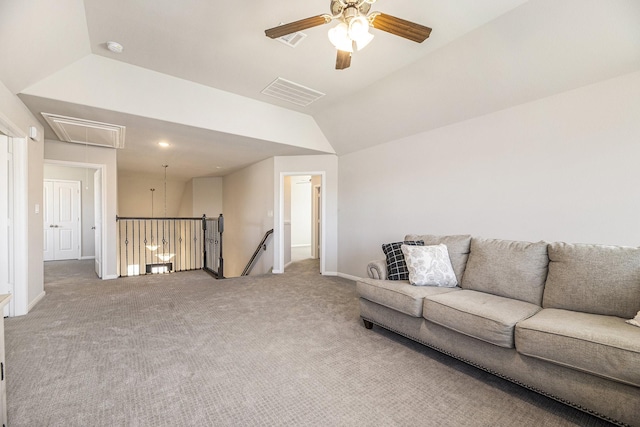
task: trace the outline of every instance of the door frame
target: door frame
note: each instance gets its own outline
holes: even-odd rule
[[[103,247],[102,244],[102,232],[104,228],[103,224],[104,220],[102,216],[102,187],[103,175],[101,169],[96,169],[93,175],[94,189],[94,225],[93,229],[94,235],[94,269],[99,278],[103,279],[102,252]],[[96,209],[96,205],[98,205],[98,199],[100,209]],[[100,185],[96,186],[96,181],[99,181]],[[96,221],[98,217],[100,217],[100,221]]]
[[[13,139],[0,130],[0,140],[8,142],[5,148],[0,142],[0,182],[0,189],[7,190],[0,197],[0,227],[0,246],[0,272],[3,283],[6,279],[6,292],[14,296],[15,292],[15,285],[14,238],[15,234],[13,222],[14,218],[15,208],[13,201],[14,196],[13,173]],[[15,299],[11,299],[4,309],[4,315],[13,316],[14,308],[12,305]],[[6,234],[1,230],[7,230]],[[2,289],[4,294],[5,288]]]
[[[29,276],[28,265],[29,256],[28,251],[29,232],[28,223],[29,211],[27,182],[28,184],[28,170],[27,161],[28,157],[27,136],[21,129],[13,125],[11,121],[0,112],[0,131],[12,140],[13,160],[13,231],[14,235],[13,242],[13,247],[8,249],[13,250],[13,296],[9,302],[9,317],[24,315],[29,312],[28,291],[28,280]],[[42,297],[38,296],[34,302]]]
[[[101,200],[101,209],[103,225],[100,231],[101,243],[101,257],[100,261],[103,268],[106,262],[106,254],[107,250],[106,245],[106,240],[104,222],[104,218],[106,218],[106,192],[107,194],[105,175],[106,177],[106,164],[101,164],[56,160],[45,159],[43,163],[61,166],[96,169],[101,172],[101,188],[99,188]],[[94,195],[97,191],[94,187]],[[102,279],[105,280],[105,276],[104,273]]]
[[[316,259],[320,257],[318,247],[322,248],[323,242],[320,235],[323,226],[322,222],[322,218],[319,214],[319,209],[318,201],[322,206],[322,185],[312,185],[312,209],[311,246],[312,244],[311,253],[312,258]]]
[[[326,171],[303,171],[301,172],[281,172],[279,179],[279,209],[277,221],[278,226],[275,238],[278,239],[278,256],[277,258],[274,250],[274,264],[273,273],[284,273],[284,220],[285,216],[284,209],[284,182],[286,176],[298,176],[303,175],[320,176],[320,219],[322,224],[326,224]],[[322,243],[320,251],[320,274],[324,275],[326,272],[325,262],[326,258],[326,245]],[[326,227],[321,227],[321,231],[320,236],[321,242],[326,242]]]

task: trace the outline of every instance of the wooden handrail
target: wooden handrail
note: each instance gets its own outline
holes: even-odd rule
[[[247,276],[250,272],[253,267],[253,264],[257,258],[260,251],[262,249],[266,251],[266,242],[268,238],[274,231],[274,229],[271,229],[266,232],[261,241],[258,245],[251,258],[245,267],[241,275],[242,276]]]

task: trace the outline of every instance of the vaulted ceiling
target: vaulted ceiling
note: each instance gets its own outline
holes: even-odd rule
[[[335,71],[335,50],[326,37],[331,24],[305,30],[306,37],[294,48],[265,37],[264,30],[283,23],[329,12],[329,0],[247,2],[144,0],[0,0],[0,79],[45,124],[45,138],[58,139],[40,115],[45,112],[127,126],[125,148],[118,151],[119,170],[161,174],[161,164],[172,164],[172,172],[179,177],[219,176],[270,156],[332,153],[343,154],[482,115],[640,69],[640,2],[636,0],[460,0],[453,2],[430,0],[378,0],[371,8],[434,28],[431,36],[422,45],[373,29],[374,39],[364,50],[354,53],[350,69]],[[262,94],[262,90],[279,77],[325,94],[305,107]],[[107,40],[122,43],[124,51],[118,55],[106,49]],[[171,144],[166,150],[156,146],[161,139]]]

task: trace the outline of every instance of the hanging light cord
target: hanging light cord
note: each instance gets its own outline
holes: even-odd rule
[[[151,193],[151,217],[153,217],[153,210],[154,206],[153,199],[155,188],[152,188],[150,189]]]
[[[162,166],[164,169],[164,216],[166,219],[167,215],[166,207],[167,197],[167,173],[167,169],[168,165],[162,165]]]

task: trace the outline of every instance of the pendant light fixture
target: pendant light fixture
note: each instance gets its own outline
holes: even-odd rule
[[[153,251],[157,250],[158,246],[158,245],[154,244],[153,227],[153,223],[151,223],[151,235],[150,244],[145,246],[148,250]],[[150,188],[151,194],[151,218],[153,218],[154,202],[154,196],[155,188]],[[146,229],[146,224],[145,227]]]

